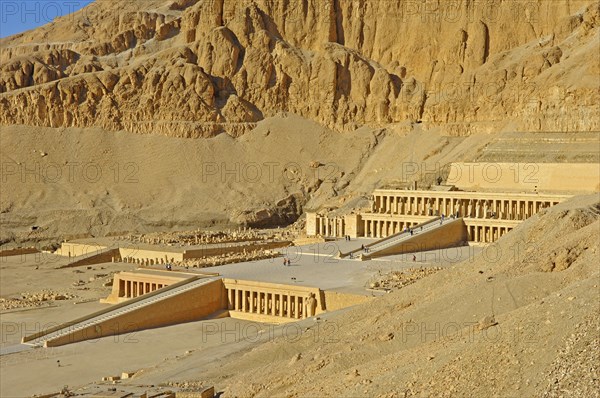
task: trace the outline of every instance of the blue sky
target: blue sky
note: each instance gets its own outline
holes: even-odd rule
[[[0,39],[14,34],[26,31],[51,22],[54,18],[74,12],[82,8],[94,0],[0,0]]]

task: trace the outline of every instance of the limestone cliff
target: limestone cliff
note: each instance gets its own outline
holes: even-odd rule
[[[115,1],[98,1],[74,14],[57,19],[45,27],[1,40],[0,77],[0,123],[58,127],[90,127],[183,137],[209,137],[224,132],[238,137],[264,118],[282,112],[294,113],[337,130],[350,130],[365,124],[375,127],[408,121],[422,123],[426,127],[441,126],[446,134],[461,135],[509,128],[516,131],[600,131],[598,77],[600,70],[597,60],[600,18],[599,2],[590,0],[525,1],[511,0],[461,1],[309,0],[173,0]]]

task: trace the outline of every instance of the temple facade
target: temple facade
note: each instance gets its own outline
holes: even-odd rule
[[[508,232],[521,222],[542,210],[568,199],[572,195],[480,192],[456,191],[397,190],[389,189],[379,189],[374,191],[371,200],[371,208],[367,211],[350,214],[334,216],[317,212],[307,213],[307,235],[337,238],[347,236],[355,238],[360,237],[383,238],[432,219],[439,216],[464,218],[469,241],[487,243],[495,241]]]

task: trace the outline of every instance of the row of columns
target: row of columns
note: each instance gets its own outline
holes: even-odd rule
[[[294,295],[279,293],[275,293],[229,288],[227,291],[229,310],[239,311],[247,313],[301,319],[304,317],[304,297]]]
[[[168,263],[168,259],[165,254],[165,258],[141,258],[127,257],[123,258],[123,262],[128,263],[143,265],[145,266],[162,264],[163,265]],[[119,262],[119,258],[112,257],[112,262]],[[174,258],[171,258],[171,262],[174,262]]]
[[[363,221],[364,225],[365,237],[382,238],[403,231],[405,228],[414,226],[419,223],[413,222],[398,221],[388,220],[373,220],[365,219]]]
[[[119,297],[132,298],[140,296],[144,294],[149,293],[162,288],[166,286],[166,285],[158,283],[144,282],[128,280],[120,279],[119,282]]]
[[[316,220],[316,230],[318,235],[329,237],[342,237],[346,235],[345,230],[345,221],[343,217],[329,218],[325,216],[318,216]]]
[[[457,214],[461,217],[478,218],[497,218],[511,220],[523,220],[544,209],[560,202],[553,201],[530,199],[458,199],[446,197],[438,198],[432,198],[424,196],[399,196],[375,195],[372,212],[377,213],[404,215],[429,216]]]
[[[512,230],[512,227],[500,226],[485,226],[469,225],[468,228],[468,236],[469,240],[474,242],[491,243],[497,241],[501,237]]]

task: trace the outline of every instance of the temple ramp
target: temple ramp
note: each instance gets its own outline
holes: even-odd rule
[[[92,265],[103,263],[107,263],[112,262],[114,258],[119,256],[119,250],[112,248],[104,248],[106,249],[101,249],[96,252],[85,254],[72,258],[69,263],[58,268],[68,268]]]
[[[410,253],[453,247],[463,245],[468,239],[466,226],[462,218],[453,218],[441,220],[437,218],[412,228],[413,234],[409,232],[404,232],[396,234],[378,241],[368,246],[368,252],[362,253],[361,259],[365,260],[390,255]]]
[[[142,330],[198,320],[212,315],[223,309],[226,305],[226,297],[223,292],[221,279],[198,277],[193,277],[185,280],[94,313],[23,338],[23,343],[36,346],[53,347],[78,342]]]

